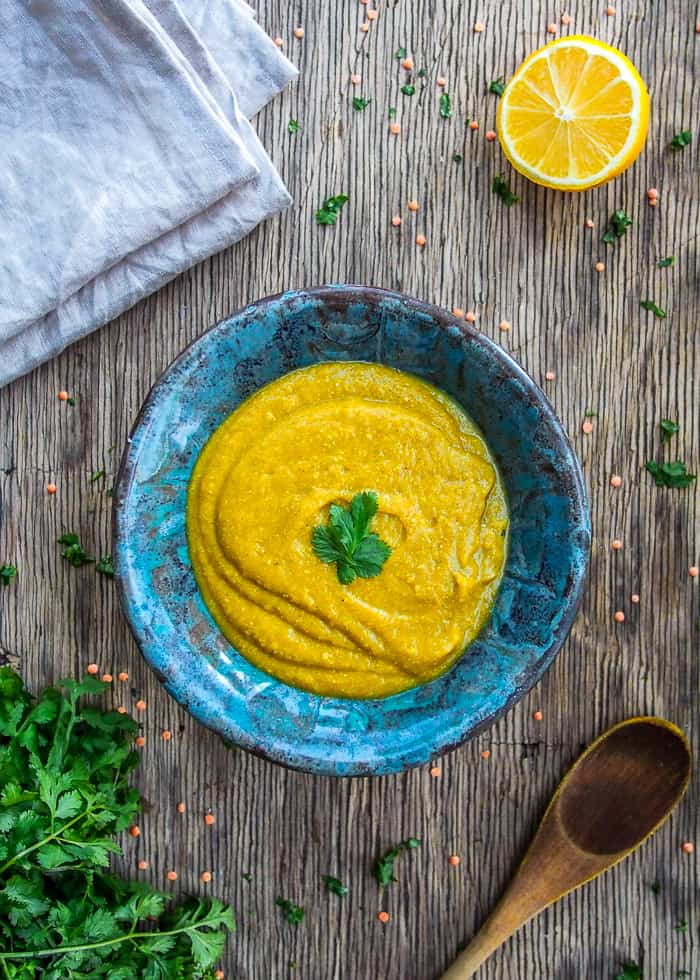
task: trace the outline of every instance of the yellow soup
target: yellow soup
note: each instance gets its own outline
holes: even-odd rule
[[[196,578],[208,608],[228,640],[256,666],[291,685],[327,696],[367,698],[388,696],[430,680],[445,671],[476,636],[491,610],[506,558],[508,518],[504,492],[497,469],[478,429],[456,403],[436,388],[412,376],[373,363],[323,363],[288,374],[258,391],[230,415],[207,442],[195,466],[188,493],[187,526],[190,553]],[[334,564],[323,564],[312,548],[313,527],[327,524],[332,503],[348,507],[353,496],[366,490],[377,494],[378,512],[370,527],[393,551],[377,576],[341,584]]]

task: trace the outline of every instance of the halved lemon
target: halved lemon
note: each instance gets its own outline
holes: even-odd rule
[[[497,127],[502,148],[513,166],[528,178],[542,185],[568,191],[584,190],[610,180],[628,167],[641,152],[649,125],[649,96],[642,78],[627,57],[615,48],[587,36],[569,36],[545,45],[525,60],[508,84],[499,103]]]

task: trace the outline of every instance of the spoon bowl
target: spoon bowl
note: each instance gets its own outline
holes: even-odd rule
[[[587,748],[564,778],[553,797],[532,842],[507,891],[476,937],[444,974],[442,980],[466,980],[474,975],[491,953],[528,920],[566,894],[614,866],[637,848],[663,824],[685,793],[691,773],[692,755],[686,738],[677,727],[658,717],[636,717],[611,727]]]

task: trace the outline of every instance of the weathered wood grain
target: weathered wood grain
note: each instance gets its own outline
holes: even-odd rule
[[[91,659],[110,671],[129,670],[130,682],[114,685],[114,704],[146,698],[144,762],[137,779],[149,803],[138,842],[127,839],[123,870],[136,874],[136,859],[147,856],[153,880],[164,885],[166,869],[176,867],[182,888],[222,895],[233,903],[240,926],[223,965],[234,980],[433,980],[479,924],[501,891],[564,769],[597,732],[628,715],[659,712],[698,738],[698,585],[686,571],[698,558],[698,492],[659,490],[641,470],[644,460],[661,452],[658,421],[678,417],[682,431],[664,453],[700,466],[700,300],[698,246],[700,206],[696,123],[700,49],[691,3],[619,0],[617,17],[605,17],[605,3],[571,3],[572,28],[620,45],[649,82],[654,106],[649,144],[635,167],[612,184],[580,196],[555,194],[508,175],[523,202],[506,210],[489,190],[493,172],[506,167],[499,148],[483,139],[495,118],[496,99],[484,89],[546,39],[546,25],[563,11],[538,0],[385,2],[367,35],[358,30],[367,8],[351,1],[310,5],[264,0],[259,17],[272,35],[279,33],[301,70],[301,78],[255,122],[296,199],[294,208],[260,228],[244,242],[192,270],[106,328],[0,393],[0,560],[18,564],[19,580],[0,594],[0,650],[18,656],[23,674],[35,685],[82,670]],[[582,458],[590,491],[595,541],[589,589],[570,639],[545,681],[488,733],[443,760],[441,779],[421,769],[395,778],[343,782],[295,775],[223,746],[216,736],[198,727],[164,694],[146,668],[120,616],[112,582],[61,562],[54,539],[73,529],[98,553],[109,551],[110,482],[128,428],[150,386],[178,351],[213,322],[260,295],[328,281],[360,282],[398,288],[430,301],[477,311],[479,328],[504,344],[548,391]],[[481,971],[485,980],[608,980],[628,956],[643,961],[645,978],[660,980],[690,968],[698,925],[697,858],[680,854],[680,843],[698,834],[697,784],[664,831],[628,862],[531,923]],[[411,833],[423,838],[423,847],[400,861],[400,881],[381,895],[368,870],[375,853]],[[405,77],[393,55],[402,44],[429,76],[413,100],[399,93]],[[325,196],[343,191],[352,197],[335,228],[317,228],[312,214]],[[617,248],[600,243],[604,222],[617,205],[631,212],[635,224]],[[282,921],[273,903],[279,893],[307,906],[307,921],[296,930]],[[435,76],[445,74],[456,111],[451,122],[439,118]],[[345,902],[325,893],[319,876],[336,873],[352,888]],[[694,146],[673,156],[665,144],[683,125],[694,129]],[[349,75],[356,70],[364,79],[354,92],[373,99],[364,114],[352,110]],[[639,300],[650,297],[670,311],[664,322],[640,310]],[[402,136],[389,135],[387,109],[397,105]],[[580,432],[586,410],[597,412],[591,437]],[[55,399],[61,387],[78,395],[73,409]],[[646,206],[647,187],[659,187],[660,207]],[[675,268],[659,271],[656,259],[675,253]],[[91,485],[89,473],[104,466],[109,477]],[[296,137],[286,133],[290,115],[303,125]],[[212,829],[202,822],[207,806],[218,816]],[[380,907],[393,914],[387,927],[375,919]],[[673,930],[681,917],[691,922],[685,936]],[[614,471],[625,481],[617,492],[608,485]],[[211,886],[198,882],[203,869],[215,872]],[[467,115],[482,126],[475,135],[464,126]],[[51,478],[60,488],[52,499],[43,490]],[[298,23],[307,30],[303,43],[291,36]],[[421,202],[416,216],[405,209],[412,196]],[[509,335],[497,330],[502,317],[514,324]],[[428,236],[423,251],[413,244],[418,231]],[[158,737],[165,726],[175,733],[169,744]],[[458,869],[447,865],[451,852],[463,858]],[[389,224],[394,212],[405,220],[398,231]],[[625,610],[626,623],[614,625],[615,609]],[[614,536],[625,542],[619,554],[609,548]],[[487,25],[483,35],[471,31],[477,18]]]

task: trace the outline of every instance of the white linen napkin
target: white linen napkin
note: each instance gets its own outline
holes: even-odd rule
[[[33,2],[31,24],[23,0],[12,0],[0,12],[0,47],[12,25],[16,55],[24,42],[17,31],[28,32],[33,57],[15,59],[9,74],[18,98],[23,78],[29,84],[24,99],[35,113],[41,145],[48,136],[56,151],[48,169],[35,144],[34,161],[20,155],[33,143],[17,125],[0,123],[0,166],[5,151],[18,163],[25,159],[16,187],[0,188],[0,245],[18,242],[9,261],[0,253],[0,290],[19,273],[20,288],[0,316],[0,385],[5,384],[129,307],[192,264],[240,239],[263,218],[290,204],[290,198],[252,129],[238,108],[231,85],[210,54],[207,40],[232,26],[250,42],[225,61],[228,78],[246,77],[244,89],[247,108],[258,107],[283,87],[296,71],[264,34],[240,0],[182,1],[198,12],[211,8],[197,35],[174,0],[83,0],[77,17],[75,5]],[[74,171],[69,164],[87,146],[87,161]],[[37,208],[37,189],[45,173],[49,182]],[[132,135],[145,141],[132,153]],[[108,157],[109,179],[105,181],[102,159]],[[48,76],[54,80],[47,88],[39,83]],[[0,83],[0,106],[7,103]],[[56,97],[70,90],[70,101]]]

